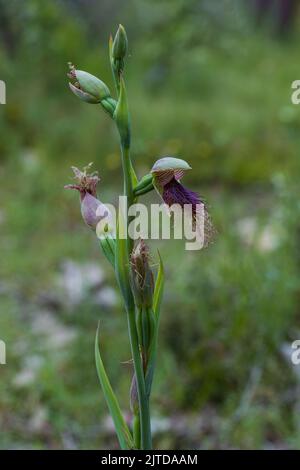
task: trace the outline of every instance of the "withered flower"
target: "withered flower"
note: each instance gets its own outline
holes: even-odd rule
[[[154,281],[153,274],[149,262],[150,256],[148,247],[143,240],[140,240],[132,252],[130,260],[131,260],[131,280],[133,292],[138,306],[143,307],[152,307],[154,285]]]
[[[97,199],[97,194],[96,190],[100,179],[98,176],[97,172],[88,173],[93,163],[91,163],[86,167],[82,171],[75,167],[72,167],[75,177],[76,183],[67,185],[66,184],[65,189],[72,189],[76,190],[80,193],[81,209],[82,216],[86,224],[94,230],[96,230],[99,224],[103,225],[104,220],[106,225],[102,227],[108,230],[106,226],[110,218],[110,213],[107,207],[102,202]]]

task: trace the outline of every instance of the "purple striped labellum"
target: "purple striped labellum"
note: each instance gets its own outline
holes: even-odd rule
[[[153,166],[151,172],[153,179],[153,184],[155,188],[164,202],[169,208],[173,207],[190,208],[191,225],[197,232],[202,231],[203,246],[207,246],[213,237],[214,231],[205,203],[198,194],[182,185],[180,181],[184,175],[185,172],[192,169],[188,163],[184,160],[168,156],[157,160]]]

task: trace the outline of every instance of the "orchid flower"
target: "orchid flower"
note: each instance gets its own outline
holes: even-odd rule
[[[65,185],[65,189],[71,189],[76,190],[80,193],[81,211],[82,216],[86,224],[95,231],[97,232],[98,238],[100,238],[101,233],[105,231],[110,232],[112,231],[112,220],[110,212],[106,206],[101,201],[97,199],[96,189],[100,179],[97,174],[97,171],[89,174],[88,172],[92,164],[91,163],[81,171],[77,167],[72,167],[77,182],[74,184]]]

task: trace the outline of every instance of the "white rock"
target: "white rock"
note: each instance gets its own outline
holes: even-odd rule
[[[36,408],[34,413],[28,422],[28,430],[33,433],[38,433],[44,429],[47,424],[48,416],[48,410],[44,407],[40,406]]]
[[[12,382],[15,387],[18,388],[26,387],[30,385],[35,382],[36,376],[36,372],[32,370],[28,369],[27,369],[20,371],[15,377]]]
[[[107,307],[113,307],[117,305],[118,299],[115,290],[112,288],[107,286],[102,288],[98,291],[97,291],[93,297],[94,303],[100,306]]]
[[[237,231],[239,235],[243,242],[249,245],[253,244],[257,230],[257,222],[256,218],[252,217],[246,217],[239,220],[236,225],[237,227]]]
[[[257,245],[260,251],[265,252],[269,252],[273,251],[278,248],[280,241],[278,236],[275,231],[275,230],[272,226],[268,225],[262,231],[259,236],[257,241]]]
[[[32,330],[34,334],[44,336],[43,340],[43,344],[44,344],[51,349],[61,348],[67,345],[71,342],[76,338],[78,333],[76,329],[72,327],[67,326],[57,320],[55,316],[49,312],[45,311],[41,311],[34,314],[34,318],[32,322]]]
[[[15,377],[13,381],[13,385],[18,388],[29,386],[35,382],[38,373],[44,361],[41,356],[34,355],[25,357],[23,363],[23,367],[19,373]]]
[[[68,260],[63,263],[62,269],[62,273],[58,280],[59,288],[62,292],[63,298],[68,305],[72,306],[80,304],[88,294],[90,290],[95,289],[103,283],[104,279],[104,272],[98,263],[90,263],[80,264],[70,260]]]

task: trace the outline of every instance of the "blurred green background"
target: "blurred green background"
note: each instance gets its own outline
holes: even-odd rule
[[[62,189],[71,179],[70,165],[83,166],[93,161],[101,176],[99,195],[103,202],[114,201],[121,188],[121,172],[117,135],[108,117],[97,107],[81,103],[68,91],[67,61],[102,78],[113,88],[108,59],[107,39],[121,21],[127,29],[130,46],[126,74],[133,128],[133,160],[141,177],[158,157],[169,154],[184,158],[194,167],[184,180],[207,200],[218,235],[215,243],[202,252],[185,252],[183,241],[152,243],[154,265],[156,248],[160,249],[166,265],[166,286],[159,345],[159,359],[152,402],[154,442],[157,448],[300,448],[300,369],[290,361],[291,342],[299,338],[300,266],[299,182],[300,168],[300,107],[291,104],[291,83],[300,77],[299,52],[300,28],[298,2],[291,0],[187,0],[59,0],[0,0],[0,79],[7,83],[7,105],[0,105],[0,236],[1,250],[0,273],[0,338],[7,344],[7,365],[0,366],[0,448],[35,448],[97,449],[117,446],[95,370],[93,352],[95,329],[100,318],[103,358],[124,410],[129,413],[128,393],[131,370],[126,321],[111,272],[92,233],[82,224],[77,196]]]

